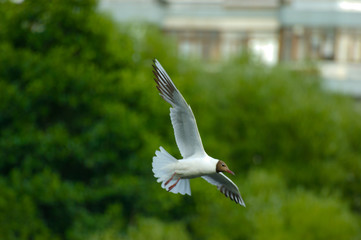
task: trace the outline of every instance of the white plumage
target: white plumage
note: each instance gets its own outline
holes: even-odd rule
[[[153,159],[153,163],[152,164],[154,175],[157,179],[157,182],[162,182],[162,187],[166,189],[165,182],[169,179],[170,179],[172,175],[178,160],[176,159],[172,156],[162,147],[160,147],[160,151],[156,150],[156,155]],[[178,182],[177,186],[170,190],[170,192],[191,195],[190,183],[189,179],[182,179]],[[172,179],[168,184],[172,185],[176,183],[176,179]]]
[[[191,195],[190,183],[189,179],[197,177],[202,177],[211,184],[216,185],[219,190],[227,197],[239,204],[245,206],[244,202],[236,185],[221,172],[228,172],[233,174],[224,162],[208,156],[204,149],[198,130],[195,118],[191,109],[166,72],[158,61],[154,60],[153,71],[159,92],[163,99],[172,105],[170,109],[170,114],[171,120],[174,130],[175,139],[183,159],[177,160],[172,156],[162,147],[156,151],[156,156],[154,156],[152,165],[154,175],[161,184],[162,188],[174,193],[186,194]]]

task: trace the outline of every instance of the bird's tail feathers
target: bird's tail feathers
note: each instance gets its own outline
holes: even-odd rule
[[[161,146],[160,149],[155,152],[156,156],[153,157],[152,168],[154,175],[157,179],[157,182],[162,182],[161,187],[173,193],[179,193],[184,195],[185,194],[191,195],[190,184],[189,179],[180,179],[178,183],[170,190],[168,190],[172,185],[176,183],[179,177],[175,173],[175,166],[178,160],[171,155]]]

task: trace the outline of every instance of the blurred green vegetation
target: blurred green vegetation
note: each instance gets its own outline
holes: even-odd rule
[[[212,66],[178,56],[175,43],[154,26],[136,24],[118,25],[96,10],[96,0],[26,0],[21,3],[2,0],[0,5],[0,239],[68,239],[72,240],[89,239],[255,239],[313,239],[317,240],[344,239],[360,239],[361,190],[360,105],[348,97],[322,91],[317,72],[309,68],[294,70],[284,66],[266,67],[247,53],[225,63]],[[150,165],[155,151],[161,144],[175,156],[180,157],[175,142],[169,116],[169,106],[158,96],[151,71],[152,57],[158,58],[192,107],[197,119],[205,148],[211,156],[225,160],[237,176],[232,178],[239,187],[248,208],[243,208],[223,197],[215,188],[201,179],[192,180],[192,197],[165,192],[154,179]]]

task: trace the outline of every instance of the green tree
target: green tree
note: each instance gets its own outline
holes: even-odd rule
[[[277,173],[258,169],[250,171],[247,175],[236,181],[240,187],[241,193],[246,200],[247,207],[246,210],[241,209],[229,200],[225,202],[220,193],[209,191],[206,198],[202,198],[195,202],[198,210],[196,214],[192,215],[192,220],[190,225],[197,239],[252,239],[256,240],[261,239],[316,239],[320,240],[333,239],[355,239],[360,234],[359,230],[358,217],[349,210],[347,205],[336,196],[328,193],[318,194],[300,187],[296,189],[289,189],[287,186],[287,181]],[[204,188],[204,182],[198,181],[195,187],[197,192]]]
[[[156,28],[136,26],[129,33],[130,27],[118,27],[105,17],[96,12],[96,1],[37,1],[24,1],[19,4],[8,1],[0,3],[1,21],[0,62],[2,66],[0,70],[0,129],[0,164],[1,180],[22,199],[26,199],[30,216],[36,227],[24,235],[17,234],[20,222],[9,227],[2,226],[3,236],[15,235],[22,239],[37,238],[36,228],[45,227],[45,233],[52,236],[78,238],[75,229],[93,231],[105,227],[97,221],[108,221],[101,216],[111,205],[120,205],[117,217],[129,221],[139,212],[151,212],[169,209],[174,201],[156,208],[148,208],[147,204],[160,201],[151,197],[156,184],[148,187],[152,176],[150,166],[152,153],[157,146],[153,140],[162,137],[152,131],[156,128],[152,120],[156,114],[163,114],[166,120],[166,111],[160,112],[155,108],[157,96],[155,92],[149,93],[148,88],[153,87],[151,79],[151,60],[146,45],[138,49],[139,45],[156,42],[160,45],[171,46],[160,35],[151,33]],[[14,209],[22,209],[23,201],[13,202]],[[5,202],[10,204],[11,199]]]

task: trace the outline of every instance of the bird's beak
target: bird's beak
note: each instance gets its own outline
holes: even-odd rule
[[[230,171],[232,170],[227,169],[226,171],[231,174],[234,175],[235,175],[234,172]]]

